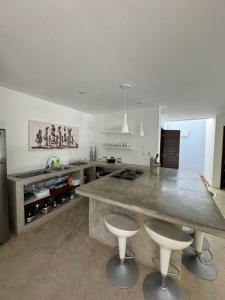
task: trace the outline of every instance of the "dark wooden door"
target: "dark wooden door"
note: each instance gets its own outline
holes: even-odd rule
[[[221,188],[223,188],[224,190],[225,186],[225,128],[224,126],[223,139],[223,144],[222,159],[221,174]]]
[[[180,130],[167,130],[161,129],[161,144],[160,157],[161,165],[162,167],[178,169],[179,167],[179,162],[180,142]]]

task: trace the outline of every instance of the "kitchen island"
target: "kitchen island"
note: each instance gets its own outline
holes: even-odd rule
[[[200,177],[193,172],[162,168],[158,168],[156,172],[150,173],[148,167],[137,167],[145,173],[133,181],[125,180],[112,177],[111,174],[81,187],[77,191],[78,194],[89,198],[89,232],[90,236],[105,244],[114,247],[116,244],[116,240],[106,229],[103,222],[104,216],[112,212],[125,214],[131,216],[140,224],[141,228],[140,233],[135,236],[130,243],[136,255],[137,260],[147,265],[152,266],[151,258],[158,255],[158,250],[155,244],[148,237],[143,227],[143,222],[150,218],[155,218],[160,219],[182,226],[186,226],[214,235],[225,238],[225,220],[216,205],[215,202],[206,189]],[[174,251],[172,258],[179,268],[181,255]]]

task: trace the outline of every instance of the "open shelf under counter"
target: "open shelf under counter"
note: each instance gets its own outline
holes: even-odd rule
[[[50,213],[46,214],[39,214],[33,222],[29,223],[25,223],[24,230],[24,232],[26,232],[36,228],[41,225],[44,224],[50,220],[58,215],[74,206],[77,203],[82,200],[82,196],[77,196],[76,198],[65,203],[59,206],[54,208]]]
[[[68,192],[80,186],[81,185],[75,185],[77,186],[71,185],[65,185],[65,186],[58,188],[50,190],[49,194],[45,196],[41,197],[35,197],[35,196],[30,199],[26,201],[24,201],[24,206],[28,206],[37,204],[42,202],[52,197],[56,197],[66,192]]]
[[[88,176],[88,180],[92,180],[96,177],[95,170],[95,166],[88,164],[85,166],[76,166],[69,169],[63,171],[59,171],[34,177],[28,178],[18,178],[15,176],[8,176],[9,203],[10,225],[11,230],[17,235],[21,234],[27,230],[27,228],[32,228],[37,225],[43,223],[50,218],[56,215],[56,210],[58,214],[59,213],[64,210],[64,207],[69,207],[78,199],[71,200],[60,206],[51,210],[48,214],[42,214],[38,215],[34,221],[29,223],[25,223],[25,208],[29,210],[29,205],[33,206],[40,203],[50,200],[50,198],[54,197],[63,196],[63,193],[70,193],[70,190],[84,184],[84,170]],[[67,175],[73,176],[75,180],[79,180],[79,184],[77,183],[70,186],[68,185],[59,187],[55,191],[50,188],[51,192],[48,194],[43,195],[39,198],[34,196],[32,199],[26,198],[25,202],[25,188],[30,185],[34,185],[38,184],[41,189],[41,184],[56,177],[66,176]],[[29,193],[28,188],[26,193]]]

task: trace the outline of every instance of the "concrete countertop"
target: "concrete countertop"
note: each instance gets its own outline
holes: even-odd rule
[[[45,170],[43,169],[30,170],[23,172],[8,175],[7,178],[17,183],[24,184],[28,184],[39,181],[45,180],[51,178],[55,176],[59,176],[70,173],[78,171],[89,168],[95,166],[107,167],[111,169],[118,169],[123,168],[127,166],[127,164],[118,163],[112,164],[107,163],[102,161],[87,161],[86,164],[76,166],[69,164],[70,165],[65,165],[66,169],[56,171],[52,170],[48,173],[30,177],[25,178],[21,178],[17,177],[16,176],[24,174],[30,172],[34,171]],[[132,166],[136,166],[134,165],[129,165]]]
[[[51,170],[49,173],[43,174],[36,176],[35,176],[24,178],[15,177],[18,175],[23,175],[21,174],[31,172],[34,170],[32,170],[25,172],[18,173],[10,175],[7,176],[8,179],[13,181],[17,183],[24,184],[24,185],[39,181],[46,180],[53,177],[58,176],[82,170],[83,169],[89,168],[93,166],[91,163],[86,163],[88,164],[76,166],[70,165],[66,165],[67,169],[62,170],[58,171]],[[34,171],[39,171],[38,169]]]
[[[180,171],[172,169],[158,168],[158,174],[149,174],[149,167],[138,167],[144,170],[144,174],[135,180],[131,181],[114,178],[109,175],[82,186],[77,189],[77,193],[84,196],[107,203],[132,210],[153,217],[169,221],[173,223],[190,227],[211,234],[225,238],[225,221],[215,202],[206,189],[199,175],[195,173],[187,171]],[[121,169],[125,166],[121,164]]]
[[[223,218],[225,218],[225,191],[213,188],[209,189],[215,196],[210,197],[198,175],[192,172],[161,168],[158,169],[159,175],[149,174],[149,167],[132,164],[117,163],[111,164],[101,161],[88,161],[85,165],[74,166],[68,165],[69,168],[61,171],[52,171],[46,174],[25,178],[19,178],[15,176],[22,173],[8,175],[8,179],[15,182],[17,184],[24,185],[62,175],[78,171],[97,166],[104,167],[114,170],[120,170],[126,168],[140,168],[144,170],[145,174],[134,181],[129,181],[113,178],[109,175],[85,185],[76,190],[80,194],[98,200],[126,208],[175,223],[191,227],[219,236],[225,237],[225,222]]]

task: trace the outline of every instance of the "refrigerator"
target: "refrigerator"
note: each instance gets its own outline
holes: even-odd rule
[[[8,204],[7,183],[7,176],[6,155],[6,130],[4,129],[0,129],[0,244],[5,242],[8,240],[9,236],[9,223]]]

